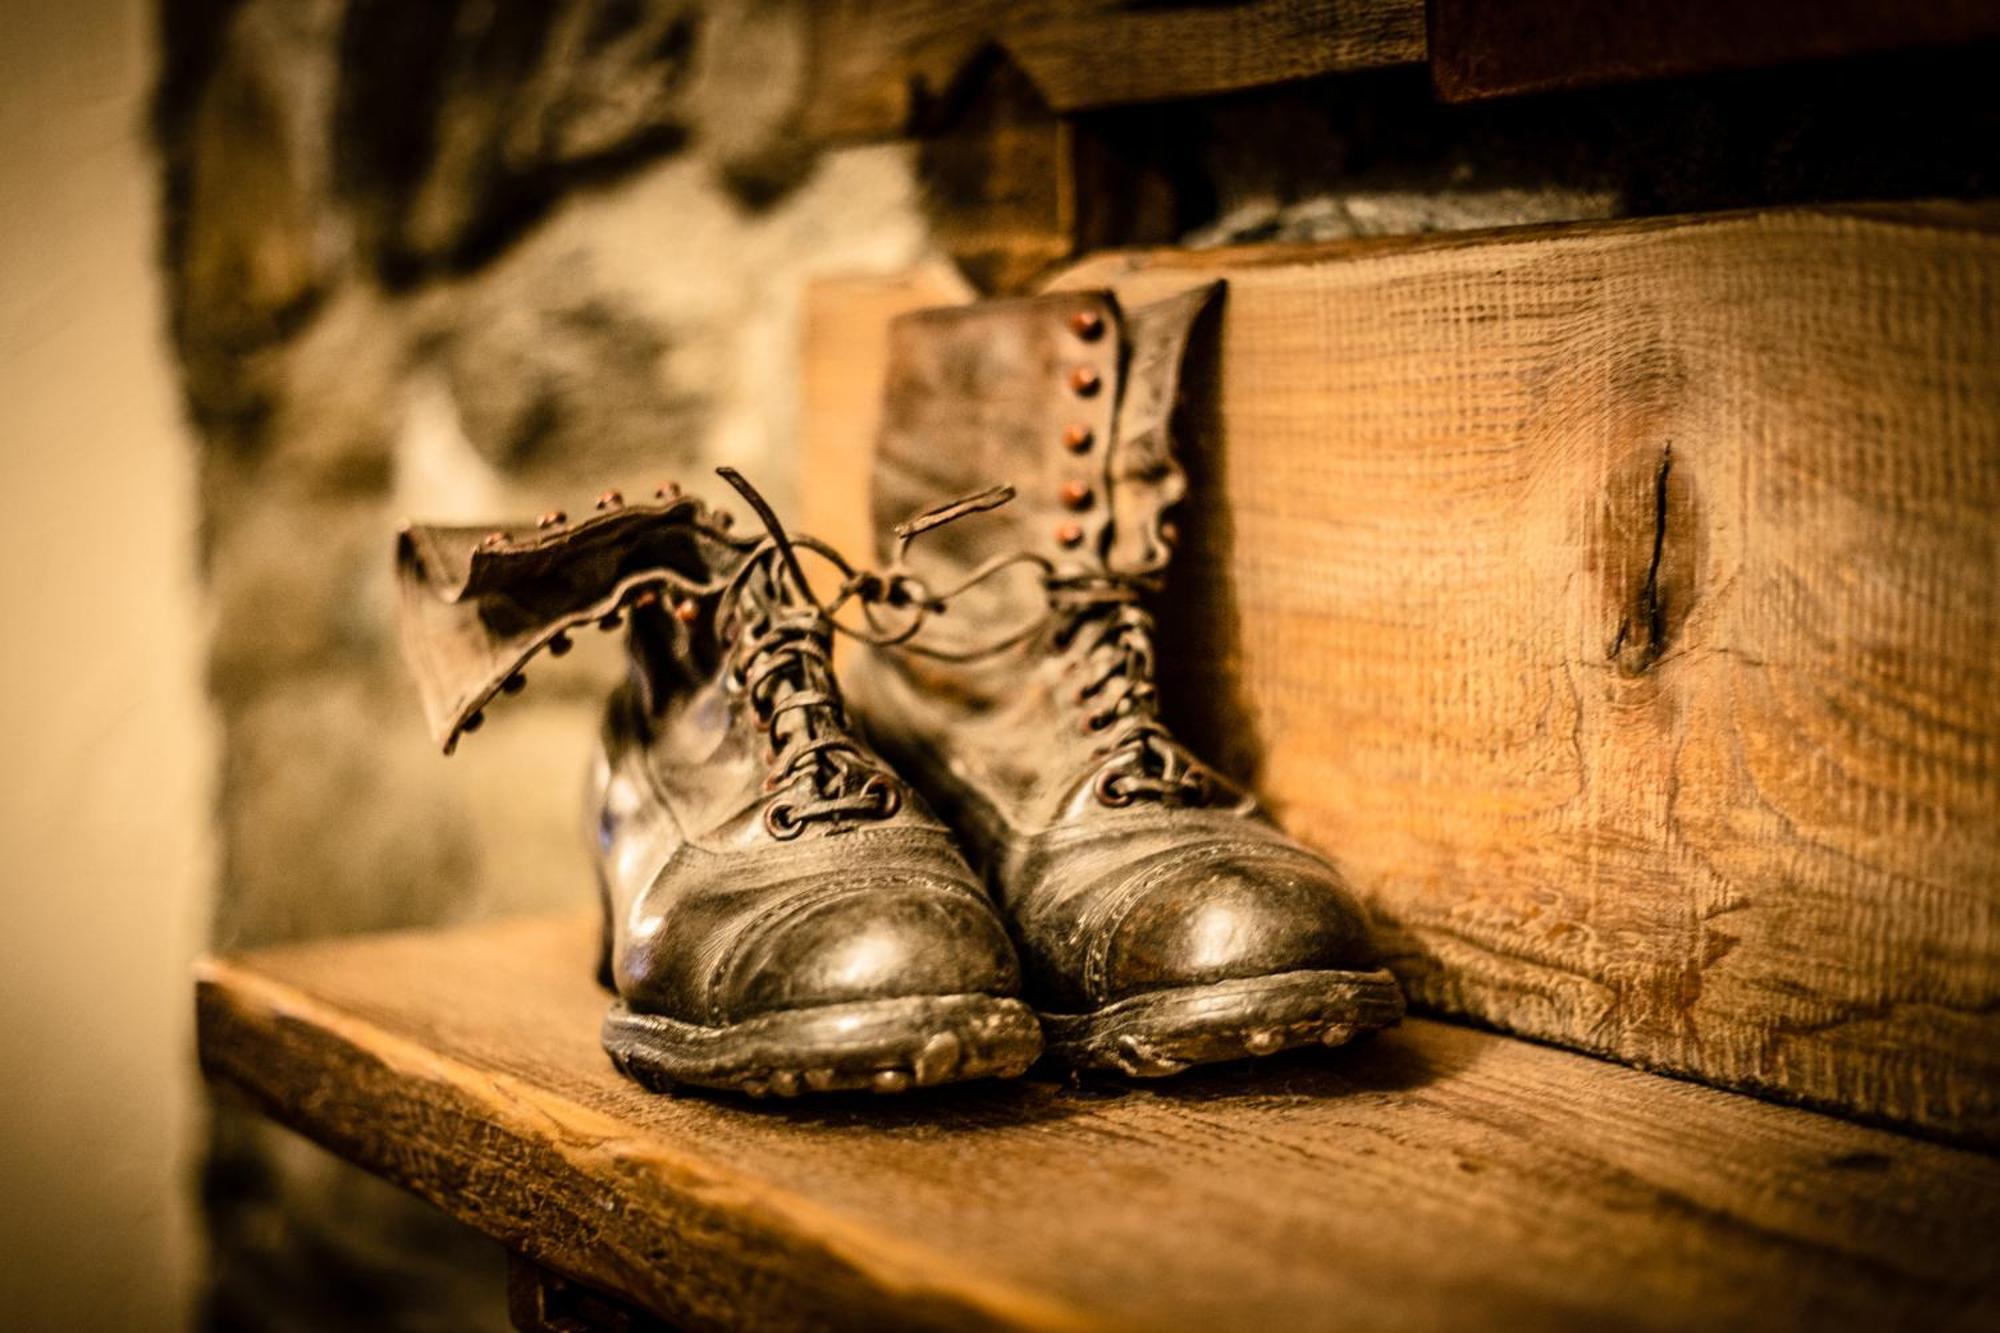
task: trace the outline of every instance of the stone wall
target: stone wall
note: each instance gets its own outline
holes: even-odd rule
[[[901,270],[925,253],[907,149],[892,146],[809,153],[789,131],[802,36],[785,11],[752,3],[401,4],[386,0],[167,0],[157,126],[169,197],[163,236],[186,405],[200,435],[203,566],[212,618],[207,678],[221,719],[220,874],[212,931],[219,948],[592,903],[579,852],[581,775],[601,693],[620,665],[608,642],[537,669],[534,686],[447,762],[427,738],[392,640],[390,558],[396,522],[409,515],[455,520],[585,509],[603,488],[644,494],[666,477],[715,493],[714,463],[739,464],[789,509],[799,293],[811,273]],[[497,1327],[503,1323],[496,1254],[418,1204],[245,1117],[218,1111],[205,1183],[216,1259],[212,1323],[234,1327]]]
[[[906,151],[886,146],[802,156],[787,133],[782,90],[797,34],[745,4],[404,5],[357,0],[244,0],[168,7],[173,53],[159,108],[172,205],[164,238],[187,401],[201,433],[205,571],[215,611],[209,681],[224,718],[223,881],[214,934],[223,947],[588,901],[576,888],[574,791],[599,687],[616,663],[608,650],[549,671],[454,763],[440,761],[424,738],[390,638],[389,549],[400,516],[467,519],[583,508],[606,487],[643,492],[669,476],[706,488],[715,462],[738,463],[788,503],[798,294],[811,272],[901,269],[924,252]]]

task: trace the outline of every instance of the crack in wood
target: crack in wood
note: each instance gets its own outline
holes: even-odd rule
[[[1661,568],[1665,552],[1669,507],[1669,478],[1672,465],[1671,442],[1663,446],[1653,480],[1654,502],[1654,522],[1651,554],[1645,578],[1639,590],[1633,610],[1622,618],[1607,655],[1619,663],[1628,674],[1642,674],[1657,664],[1665,652],[1668,635],[1666,598],[1661,588]],[[1628,660],[1622,652],[1633,631],[1635,619],[1643,625],[1644,638],[1633,657]]]

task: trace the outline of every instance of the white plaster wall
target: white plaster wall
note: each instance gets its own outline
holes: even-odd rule
[[[186,1326],[199,1263],[192,1156],[197,1118],[188,967],[205,925],[212,742],[200,679],[192,450],[179,416],[155,268],[156,179],[143,128],[153,66],[151,9],[140,0],[7,0],[0,8],[0,597],[6,624],[0,644],[0,1324],[10,1329],[148,1329]]]

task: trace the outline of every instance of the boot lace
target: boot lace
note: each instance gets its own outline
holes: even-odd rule
[[[779,840],[795,839],[810,823],[879,820],[893,815],[901,805],[900,788],[891,773],[856,743],[832,674],[830,632],[818,606],[797,591],[773,548],[754,556],[736,596],[728,599],[723,638],[730,645],[729,678],[744,692],[770,742],[764,790],[777,794],[764,809],[766,831]]]
[[[1208,805],[1223,793],[1215,773],[1199,761],[1158,718],[1153,615],[1138,603],[1144,589],[1132,580],[1098,574],[1047,579],[1055,628],[1051,639],[1059,652],[1074,652],[1084,679],[1071,698],[1082,713],[1080,725],[1087,732],[1105,734],[1096,752],[1104,761],[1092,786],[1100,804],[1116,808],[1144,800],[1170,806]]]
[[[887,819],[901,807],[900,785],[889,771],[856,742],[832,671],[830,619],[813,597],[793,549],[795,544],[761,498],[738,476],[728,478],[756,508],[769,534],[753,551],[723,594],[720,636],[727,648],[729,681],[743,692],[770,741],[764,789],[775,796],[764,807],[764,825],[773,838],[790,841],[812,824]]]
[[[1035,552],[1019,551],[991,558],[949,589],[934,592],[906,569],[904,559],[910,542],[925,531],[1007,502],[1013,489],[1004,487],[924,513],[897,528],[897,555],[886,575],[861,574],[849,583],[877,582],[879,595],[862,597],[863,609],[872,633],[855,637],[936,660],[962,663],[986,658],[1049,632],[1057,652],[1078,651],[1085,678],[1073,696],[1085,731],[1105,734],[1095,753],[1103,762],[1092,785],[1096,800],[1110,808],[1147,800],[1170,806],[1197,806],[1236,799],[1216,773],[1198,760],[1158,718],[1152,615],[1139,603],[1148,586],[1140,581],[1108,574],[1058,575],[1050,561]],[[948,650],[911,642],[930,615],[942,612],[953,598],[1018,564],[1038,568],[1049,598],[1047,613],[998,638],[967,649]],[[901,626],[886,630],[877,611],[884,605],[906,612]]]
[[[834,674],[830,652],[835,631],[878,646],[900,640],[916,629],[888,635],[847,626],[835,617],[850,600],[861,604],[872,625],[877,606],[913,610],[916,623],[942,606],[909,577],[855,569],[835,549],[811,537],[789,535],[761,494],[733,468],[717,470],[748,501],[768,532],[724,590],[719,633],[728,650],[731,682],[743,690],[771,741],[764,789],[776,794],[763,814],[767,832],[782,841],[798,837],[809,824],[887,819],[902,806],[901,785],[886,766],[856,741]],[[922,532],[1008,501],[1013,491],[1001,488],[939,508],[912,521]],[[831,562],[845,578],[832,603],[819,601],[796,556],[802,547]]]

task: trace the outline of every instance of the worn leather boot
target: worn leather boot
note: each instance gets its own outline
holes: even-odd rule
[[[497,692],[519,689],[525,664],[540,649],[562,652],[576,626],[629,624],[630,677],[611,697],[588,787],[595,861],[606,915],[602,979],[616,990],[601,1036],[617,1067],[652,1089],[679,1083],[790,1096],[805,1090],[873,1089],[876,1093],[1024,1071],[1042,1046],[1034,1014],[1018,998],[1018,961],[992,904],[946,829],[883,760],[852,734],[830,661],[830,619],[811,594],[788,538],[753,493],[772,535],[758,541],[734,537],[696,501],[663,492],[662,504],[630,507],[607,495],[597,516],[573,525],[552,514],[537,529],[407,529],[399,546],[404,641],[434,730],[449,751]]]
[[[1016,505],[943,532],[921,552],[887,551],[909,600],[942,597],[949,614],[930,617],[902,648],[872,653],[850,673],[853,696],[872,736],[946,815],[995,886],[1023,957],[1028,997],[1040,1012],[1049,1052],[1073,1063],[1146,1077],[1309,1043],[1332,1045],[1398,1020],[1404,1004],[1394,979],[1374,967],[1363,912],[1332,866],[1266,821],[1250,798],[1190,753],[1158,715],[1152,618],[1145,606],[1167,564],[1174,533],[1163,514],[1186,490],[1168,438],[1183,351],[1211,288],[1124,312],[1108,292],[1080,292],[916,313],[896,323],[873,495],[878,526],[938,496],[1007,480],[1020,486]]]

